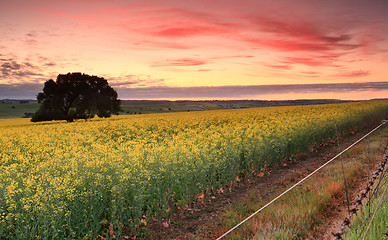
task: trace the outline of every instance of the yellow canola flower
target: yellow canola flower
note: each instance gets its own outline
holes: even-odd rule
[[[323,105],[262,108],[122,116],[116,116],[109,119],[94,119],[69,123],[58,121],[43,123],[32,123],[27,119],[0,119],[0,238],[30,239],[39,238],[81,238],[86,235],[95,237],[103,232],[88,232],[98,229],[110,228],[107,223],[131,223],[135,226],[149,222],[148,217],[166,213],[173,207],[183,208],[214,189],[228,189],[231,182],[241,181],[250,176],[263,176],[264,169],[276,163],[280,163],[301,151],[306,151],[334,135],[334,121],[341,131],[353,130],[366,121],[386,117],[388,112],[388,101]]]

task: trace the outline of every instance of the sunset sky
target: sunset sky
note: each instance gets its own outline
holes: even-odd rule
[[[106,78],[122,99],[305,99],[320,98],[355,99],[388,98],[388,0],[158,0],[46,0],[0,0],[0,98],[27,98],[34,99],[46,80],[70,72],[80,72]]]

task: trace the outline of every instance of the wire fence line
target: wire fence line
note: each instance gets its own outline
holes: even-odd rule
[[[369,179],[369,171],[368,176],[369,181],[365,189],[362,190],[356,203],[355,207],[349,211],[349,216],[345,218],[344,222],[342,223],[341,230],[337,233],[333,233],[331,234],[337,238],[335,239],[343,239],[342,236],[344,234],[345,230],[350,224],[350,220],[355,213],[362,208],[362,205],[368,205],[368,215],[360,222],[359,226],[355,229],[355,233],[358,239],[365,239],[369,231],[374,218],[380,207],[381,200],[385,194],[388,185],[386,185],[384,192],[381,196],[380,202],[377,206],[372,216],[371,213],[371,204],[374,199],[378,197],[379,191],[381,194],[381,184],[385,177],[388,170],[387,166],[388,160],[388,153],[384,158],[379,167]],[[388,143],[383,150],[385,154],[388,148]],[[364,199],[366,199],[366,203],[362,204]],[[387,124],[386,119],[382,123]],[[381,234],[387,236],[385,232]],[[376,186],[374,188],[375,182],[377,182]]]
[[[364,225],[361,231],[360,232],[359,237],[362,234],[366,226],[367,223],[368,225],[368,226],[364,234],[363,240],[364,239],[365,239],[368,233],[372,222],[376,214],[379,209],[381,202],[381,201],[383,198],[387,189],[388,185],[387,184],[379,200],[378,206],[377,204],[374,214],[371,217],[371,210],[370,212],[371,203],[375,196],[377,198],[378,191],[382,189],[380,188],[380,184],[386,175],[387,169],[384,169],[383,172],[380,177],[379,181],[377,185],[373,191],[370,198],[368,199],[367,204],[369,207],[368,212],[368,216],[365,220]],[[385,159],[385,163],[387,162],[388,156],[388,154]],[[369,222],[366,220],[370,220]]]
[[[343,177],[345,190],[347,206],[348,211],[350,211],[350,206],[347,186],[344,167],[344,162],[341,154],[341,156],[340,156],[341,162],[341,166]],[[339,152],[341,151],[340,142],[340,138],[339,133],[336,122],[335,121],[335,126],[337,138],[338,148]]]
[[[380,170],[382,167],[383,169],[383,173],[380,178],[377,184],[377,185],[371,194],[370,198],[372,198],[376,195],[378,190],[379,190],[380,185],[385,175],[388,170],[387,168],[384,167],[386,166],[381,166]],[[370,200],[368,200],[368,205],[370,202]],[[386,165],[386,162],[385,163]]]
[[[358,235],[359,237],[360,238],[363,233],[364,232],[363,238],[361,239],[365,240],[367,236],[375,216],[379,210],[380,209],[382,200],[385,196],[386,192],[388,188],[388,184],[386,184],[385,188],[379,199],[379,201],[373,214],[374,215],[370,215],[370,211],[369,209],[369,214],[367,218],[364,221],[362,229]],[[371,202],[374,198],[375,196],[377,199],[377,195],[381,188],[380,184],[386,175],[388,169],[387,167],[381,176],[378,183],[373,192],[371,197],[368,201],[367,203],[369,206],[370,207],[371,206]],[[385,161],[387,161],[388,157],[388,155],[387,154]],[[365,231],[364,230],[367,224],[368,224],[368,226]],[[385,235],[383,232],[383,235],[387,236],[385,232]]]
[[[366,228],[369,220],[371,219],[370,211],[371,207],[371,203],[375,196],[377,199],[377,194],[380,189],[380,184],[386,175],[388,168],[386,168],[388,160],[388,153],[380,164],[379,168],[374,172],[373,177],[370,178],[368,184],[365,189],[362,190],[358,200],[356,202],[354,208],[350,210],[349,215],[344,220],[338,233],[333,233],[331,234],[337,238],[335,239],[342,239],[342,235],[345,233],[345,229],[350,225],[350,221],[352,217],[356,214],[358,210],[362,209],[362,205],[368,205],[368,216],[363,219],[358,227],[356,228],[355,233],[357,235],[357,239],[360,239]],[[379,177],[377,185],[373,190],[373,186],[377,179]],[[362,203],[364,199],[367,199],[366,203]],[[388,145],[385,148],[384,152],[386,152]],[[369,192],[369,198],[367,196]],[[374,192],[371,194],[372,190]]]
[[[368,226],[364,235],[362,239],[365,240],[366,238],[373,221],[381,205],[382,200],[385,195],[386,192],[388,188],[388,184],[387,184],[380,198],[377,207],[376,205],[376,209],[374,213],[369,222]]]
[[[388,226],[387,224],[387,229],[384,235],[383,240],[387,240],[388,234]]]
[[[222,239],[228,235],[233,231],[242,225],[250,219],[259,213],[272,204],[280,198],[289,192],[309,178],[333,161],[337,158],[356,145],[368,136],[387,123],[387,120],[383,120],[380,124],[362,137],[332,158],[312,172],[302,179],[289,188],[269,202],[255,212],[253,213],[249,216],[219,237],[216,239],[218,240]]]

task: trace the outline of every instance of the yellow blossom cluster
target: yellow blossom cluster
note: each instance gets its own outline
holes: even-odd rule
[[[290,160],[299,153],[314,150],[335,135],[334,121],[341,132],[354,131],[364,123],[388,115],[388,101],[373,102],[358,102],[324,105],[262,108],[122,116],[103,119],[82,120],[71,123],[60,121],[33,123],[26,119],[0,119],[0,238],[10,239],[71,238],[95,238],[102,233],[120,235],[123,224],[130,229],[141,225],[148,218],[162,218],[171,214],[171,209],[186,209],[198,199],[202,201],[207,195],[216,194],[238,182],[254,177],[260,177],[270,167]]]

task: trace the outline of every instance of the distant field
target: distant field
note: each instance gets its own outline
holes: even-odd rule
[[[25,112],[26,113],[33,113],[37,111],[39,107],[39,103],[30,103],[18,104],[4,103],[0,103],[0,118],[16,118],[23,117]]]
[[[220,109],[224,109],[224,108],[211,105],[212,104],[200,106],[189,104],[175,104],[175,102],[167,101],[122,101],[121,106],[122,111],[118,115],[126,115],[158,113],[179,112],[196,111],[211,110]],[[27,113],[35,113],[39,107],[39,103],[22,103],[24,104],[16,103],[0,103],[0,118],[18,118],[22,117]]]
[[[197,111],[209,110],[224,109],[213,104],[196,104],[196,102],[185,102],[163,101],[141,100],[123,100],[121,103],[122,112],[121,110],[120,115],[137,114],[161,113],[174,112]]]
[[[183,101],[185,100],[178,101],[156,100],[122,100],[121,107],[124,110],[119,114],[138,114],[157,113],[174,112],[197,111],[211,110],[224,109],[235,109],[250,108],[261,107],[284,106],[306,105],[319,104],[340,103],[346,101],[336,100],[289,100],[275,101],[253,100],[229,100],[221,101],[223,100],[195,101]]]
[[[244,100],[234,100],[222,101],[218,100],[212,101],[178,101],[156,100],[121,100],[121,110],[119,114],[122,115],[148,114],[153,113],[183,112],[225,109],[235,109],[261,107],[282,106],[304,105],[319,104],[338,103],[343,102],[338,100],[301,100],[279,101]],[[17,103],[0,103],[0,118],[14,118],[23,117],[27,113],[35,113],[39,107],[39,103],[25,103],[21,104]]]
[[[334,119],[343,134],[355,131],[363,124],[377,119],[379,121],[388,115],[388,101],[320,105],[259,108],[158,114],[115,116],[109,119],[82,120],[71,123],[56,121],[41,123],[32,123],[27,119],[0,119],[0,238],[11,239],[83,239],[97,239],[99,235],[109,236],[110,230],[119,236],[123,226],[135,234],[139,227],[154,219],[165,221],[173,211],[183,210],[193,206],[195,201],[226,187],[231,187],[235,182],[248,177],[260,175],[273,165],[293,158],[299,153],[311,151],[334,138]]]

